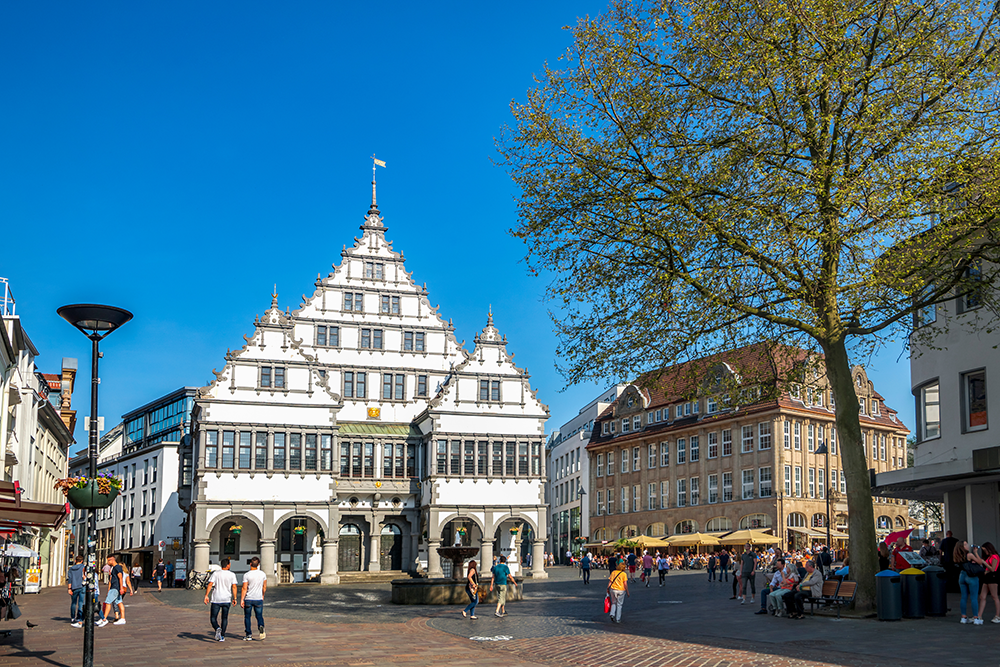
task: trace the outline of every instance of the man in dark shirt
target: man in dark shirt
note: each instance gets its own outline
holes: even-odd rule
[[[832,564],[832,557],[828,546],[824,546],[822,549],[819,560],[822,567],[822,574],[825,578],[829,576]]]
[[[720,574],[719,581],[723,581],[723,577],[727,583],[729,580],[729,570],[730,556],[728,551],[724,548],[720,554],[719,557]]]
[[[630,552],[626,558],[629,574],[629,581],[633,583],[635,579],[636,565],[636,556],[634,552]]]
[[[947,576],[948,588],[949,592],[958,592],[959,568],[955,566],[953,559],[953,553],[955,548],[959,541],[953,535],[952,530],[947,530],[945,538],[941,541],[940,548],[940,565],[945,568]]]

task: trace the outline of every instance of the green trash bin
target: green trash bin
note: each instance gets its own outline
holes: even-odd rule
[[[916,568],[908,568],[900,572],[902,588],[902,614],[904,618],[925,618],[926,576],[924,572]]]
[[[926,614],[929,616],[945,616],[947,612],[947,573],[944,568],[932,565],[925,568],[923,571],[926,577]]]
[[[876,600],[878,621],[898,621],[902,619],[902,606],[901,579],[900,574],[889,569],[876,574]]]

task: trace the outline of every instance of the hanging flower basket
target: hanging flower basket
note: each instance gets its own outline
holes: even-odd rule
[[[240,525],[235,525],[230,528],[230,532],[237,535],[241,534],[242,530],[242,526]]]
[[[510,529],[510,534],[515,535],[515,536],[519,533],[519,529],[516,527]]]
[[[57,481],[55,488],[61,488],[71,505],[77,509],[102,509],[111,506],[115,499],[119,494],[123,484],[121,479],[106,473],[104,473],[95,478],[78,477],[61,479]]]
[[[463,527],[462,527],[457,530],[459,535],[464,536],[467,534],[467,529]]]
[[[293,532],[298,535],[302,535],[306,533],[306,526],[296,526],[293,528]]]
[[[585,542],[585,538],[578,536],[579,537],[574,538],[574,543],[579,544],[581,544]]]

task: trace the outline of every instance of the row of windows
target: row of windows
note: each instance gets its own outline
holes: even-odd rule
[[[786,496],[803,497],[803,466],[784,465],[784,492]],[[824,468],[807,467],[806,471],[807,479],[807,493],[805,497],[824,499],[826,492],[826,472]],[[846,477],[842,470],[830,469],[830,488],[835,491],[839,488],[841,494],[846,493]]]
[[[459,440],[438,440],[435,461],[435,474],[486,476],[537,476],[541,474],[541,442],[535,442],[489,441]]]
[[[339,347],[341,343],[340,326],[316,325],[315,330],[315,347]],[[359,349],[375,349],[380,350],[384,349],[385,335],[384,329],[374,328],[361,328],[359,338]],[[426,352],[426,332],[408,330],[403,332],[401,351],[408,352]]]
[[[695,506],[702,503],[701,477],[692,477],[687,479],[677,479],[672,490],[670,480],[663,480],[658,483],[648,483],[645,508],[640,495],[641,485],[631,485],[631,496],[628,487],[621,487],[620,492],[620,513],[669,508],[671,492],[675,492],[675,507]],[[757,470],[756,480],[754,468],[740,471],[741,486],[739,490],[741,499],[766,498],[771,497],[773,492],[771,467],[762,467]],[[722,484],[720,488],[718,474],[711,474],[707,476],[706,499],[708,504],[733,501],[733,472],[724,472],[722,476]],[[615,489],[611,488],[596,491],[597,514],[615,514]]]
[[[381,399],[386,400],[406,400],[407,376],[401,373],[381,373]],[[364,399],[368,397],[368,371],[344,371],[343,376],[343,397],[348,398]],[[428,392],[428,376],[424,374],[416,375],[415,397],[426,397]]]
[[[341,442],[340,447],[340,477],[369,478],[374,477],[375,470],[380,466],[376,456],[378,449],[373,442]],[[416,454],[417,448],[416,444],[386,443],[381,447],[381,462],[382,478],[411,478],[417,476],[416,463]]]
[[[984,368],[960,374],[960,386],[959,406],[961,417],[962,433],[974,432],[988,429],[988,411],[986,373]],[[921,441],[941,437],[941,402],[940,383],[935,381],[921,387],[917,393],[918,436]]]
[[[154,521],[148,521],[148,533],[146,521],[139,522],[139,528],[138,543],[134,543],[135,533],[135,524],[120,525],[120,549],[149,546],[153,544],[154,538]]]
[[[956,313],[960,314],[979,309],[983,304],[981,288],[975,287],[961,294],[955,294]],[[926,325],[937,321],[937,304],[932,304],[914,312],[914,329]],[[965,278],[977,283],[983,281],[981,260],[976,260],[965,270]],[[934,293],[934,284],[927,286],[927,293]]]
[[[221,431],[211,430],[205,432],[205,467],[212,469],[227,469],[291,471],[332,471],[332,436],[328,434],[303,433],[273,433],[270,439],[266,431]]]
[[[130,472],[127,464],[123,466],[121,473],[123,481],[122,491],[135,488],[140,485],[146,485],[150,483],[156,483],[158,476],[158,456],[154,456],[150,458],[144,459],[141,467],[136,463],[132,463]]]
[[[700,400],[681,403],[670,407],[653,410],[644,413],[646,425],[670,422],[673,414],[673,421],[699,415],[700,411]],[[643,414],[636,414],[630,417],[603,421],[602,426],[602,435],[637,432],[643,429]],[[801,385],[791,384],[789,394],[790,398],[802,402],[808,406],[823,407],[826,390],[806,386],[804,393]],[[706,397],[706,415],[714,414],[727,407],[730,402],[716,397]],[[759,387],[750,387],[741,390],[741,401],[745,403],[757,400],[760,395]],[[871,399],[872,414],[877,416],[879,412],[878,399]],[[835,408],[831,391],[829,401],[829,410]],[[859,404],[860,412],[865,412],[865,403],[863,398]],[[634,397],[629,397],[627,405],[631,408],[634,404]]]
[[[401,314],[401,297],[396,295],[378,295],[378,313],[385,314],[397,315]],[[343,300],[343,311],[358,313],[365,312],[364,303],[364,292],[345,292]]]
[[[758,451],[770,450],[772,446],[771,422],[760,422],[756,428],[756,433],[753,425],[742,426],[740,430],[741,440],[740,449],[741,453],[752,453],[756,445]],[[727,429],[706,434],[707,459],[732,456],[733,450],[732,429]],[[699,436],[691,436],[687,438],[678,438],[675,442],[675,455],[677,464],[701,461],[701,441]],[[654,444],[647,445],[647,469],[670,466],[670,442],[661,442],[658,446]],[[636,446],[631,449],[631,471],[641,471],[641,447]],[[630,473],[630,455],[628,449],[621,449],[620,454],[620,473]],[[596,477],[602,477],[605,473],[605,455],[598,452],[596,460]],[[607,453],[607,476],[614,476],[614,454]]]

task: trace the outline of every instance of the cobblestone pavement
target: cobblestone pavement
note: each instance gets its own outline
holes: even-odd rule
[[[265,642],[242,642],[242,611],[234,608],[226,644],[213,642],[201,591],[174,590],[160,594],[148,589],[128,599],[128,624],[97,629],[97,664],[102,665],[299,665],[460,665],[499,660],[506,665],[699,666],[782,666],[827,665],[874,667],[883,665],[980,667],[1000,638],[1000,624],[977,627],[958,624],[958,615],[890,623],[854,618],[841,620],[819,615],[798,621],[753,615],[760,605],[742,605],[730,599],[731,589],[727,583],[708,583],[703,573],[672,573],[664,586],[634,586],[625,605],[622,625],[611,625],[602,611],[605,586],[603,574],[596,571],[591,586],[583,586],[572,569],[554,568],[548,581],[526,581],[525,601],[509,604],[507,618],[494,618],[492,607],[479,609],[477,621],[462,618],[459,607],[391,605],[387,584],[340,586],[303,585],[276,587],[269,591],[266,609],[268,636]],[[0,641],[0,665],[80,665],[83,632],[67,624],[69,597],[61,588],[19,598],[24,617],[5,624],[13,633]],[[26,619],[38,626],[25,628]]]

